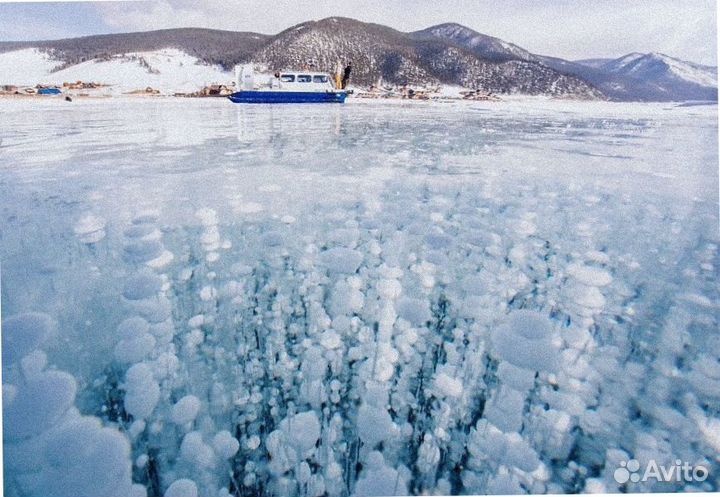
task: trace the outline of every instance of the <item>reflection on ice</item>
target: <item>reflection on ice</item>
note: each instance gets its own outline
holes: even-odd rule
[[[265,140],[268,144],[280,136],[289,139],[301,139],[307,136],[312,136],[316,138],[325,136],[330,138],[339,136],[343,131],[343,109],[339,106],[324,106],[308,105],[297,108],[286,109],[285,106],[278,107],[274,105],[236,105],[237,113],[238,130],[237,139],[240,144],[259,145]]]
[[[120,492],[124,495],[237,495],[330,496],[410,494],[560,493],[586,491],[717,490],[717,481],[618,483],[612,476],[621,461],[675,460],[708,465],[719,449],[717,418],[720,391],[716,108],[531,101],[469,104],[350,104],[343,106],[234,106],[215,99],[143,101],[117,99],[110,102],[8,102],[0,126],[0,225],[1,231],[6,493],[28,495]]]

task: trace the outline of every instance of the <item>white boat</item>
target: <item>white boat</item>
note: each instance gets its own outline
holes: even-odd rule
[[[326,73],[307,71],[287,71],[279,72],[274,75],[257,78],[251,66],[237,66],[236,71],[236,88],[240,89],[227,97],[234,103],[343,103],[348,94],[347,90],[337,89],[334,84],[332,77]]]

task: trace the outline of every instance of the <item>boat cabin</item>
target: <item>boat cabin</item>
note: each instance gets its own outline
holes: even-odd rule
[[[279,73],[279,77],[271,76],[270,86],[274,86],[287,91],[322,91],[335,89],[329,74],[301,71],[299,72],[283,72]]]
[[[326,73],[306,71],[284,71],[269,75],[256,75],[251,67],[246,66],[237,68],[237,75],[236,88],[247,91],[257,90],[264,91],[307,92],[324,92],[336,90],[333,79]]]

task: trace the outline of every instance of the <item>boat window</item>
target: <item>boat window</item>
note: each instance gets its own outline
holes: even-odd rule
[[[282,74],[280,77],[280,81],[283,82],[294,82],[295,80],[295,75],[293,74]]]
[[[328,81],[328,76],[324,75],[317,75],[313,76],[313,82],[318,83],[327,83]]]
[[[297,82],[302,83],[307,83],[311,82],[312,79],[310,75],[302,75],[302,74],[297,76]]]

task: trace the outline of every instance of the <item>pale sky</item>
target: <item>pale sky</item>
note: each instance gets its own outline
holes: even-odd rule
[[[185,0],[162,0],[107,2],[4,3],[0,0],[0,40],[50,39],[95,34],[192,26],[273,34],[300,22],[332,16],[342,16],[384,24],[403,31],[415,30],[444,22],[458,22],[477,31],[512,42],[535,53],[572,59],[620,56],[630,52],[659,52],[691,61],[713,65],[717,65],[717,6],[714,0],[344,0],[223,0],[207,1]]]

